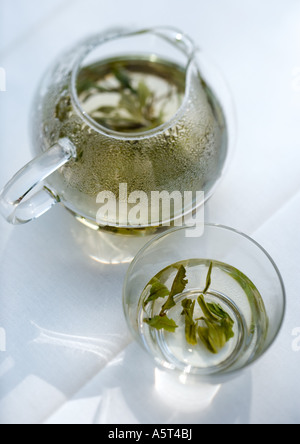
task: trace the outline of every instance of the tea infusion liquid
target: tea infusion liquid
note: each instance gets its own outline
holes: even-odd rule
[[[128,195],[134,191],[144,191],[150,197],[152,191],[180,191],[183,196],[184,191],[209,191],[220,175],[227,152],[227,137],[224,117],[217,100],[202,79],[196,64],[186,80],[186,71],[178,65],[157,58],[125,56],[117,59],[111,59],[80,68],[77,80],[77,100],[72,96],[69,85],[57,83],[51,87],[43,99],[43,115],[39,116],[40,122],[36,126],[35,139],[43,139],[38,143],[48,149],[60,138],[68,136],[77,148],[77,158],[72,160],[49,178],[48,183],[54,187],[60,199],[72,213],[83,215],[90,222],[95,222],[99,206],[96,202],[97,195],[102,191],[111,191],[119,199],[119,183],[127,183]],[[127,227],[127,215],[119,215],[118,227]],[[141,227],[147,227],[150,220],[141,220]],[[107,219],[102,224],[116,226],[113,222]]]
[[[252,282],[242,273],[232,266],[219,262],[200,259],[193,259],[174,264],[161,271],[149,283],[144,290],[140,298],[137,322],[142,339],[147,348],[161,361],[165,362],[171,368],[177,368],[184,372],[208,375],[235,368],[235,364],[245,363],[263,347],[268,329],[268,319],[262,297]],[[168,296],[172,290],[179,293],[175,294],[171,303]],[[208,273],[211,273],[208,282],[207,279]]]

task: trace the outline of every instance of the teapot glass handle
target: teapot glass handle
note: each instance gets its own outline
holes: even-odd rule
[[[23,224],[39,217],[46,212],[55,204],[60,201],[58,196],[57,196],[43,184],[44,180],[65,164],[72,158],[76,157],[76,148],[69,139],[65,138],[58,141],[58,142],[28,164],[17,173],[9,182],[0,193],[0,212],[9,223],[16,224]]]

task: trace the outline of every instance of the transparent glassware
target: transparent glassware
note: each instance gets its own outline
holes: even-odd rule
[[[279,270],[270,256],[259,244],[244,234],[223,226],[206,224],[203,236],[191,237],[193,228],[175,228],[162,235],[157,236],[144,247],[136,256],[129,269],[124,283],[123,298],[124,310],[128,325],[134,337],[139,343],[153,358],[160,368],[175,371],[179,374],[217,382],[233,376],[239,371],[251,365],[267,351],[277,336],[283,322],[285,310],[285,289]],[[205,295],[206,302],[217,304],[228,313],[234,322],[233,327],[234,335],[222,350],[215,354],[211,353],[198,338],[197,345],[190,345],[186,342],[181,302],[187,297],[196,301],[195,312],[199,324],[204,321],[199,321],[203,315],[197,303],[197,299],[204,290],[209,263],[213,263],[210,288]],[[170,332],[162,329],[158,330],[148,325],[144,320],[159,314],[166,299],[162,297],[150,303],[145,301],[149,295],[150,282],[156,277],[170,290],[175,276],[178,271],[179,264],[184,265],[188,282],[184,292],[175,296],[176,305],[167,311],[167,316],[177,324],[176,332]]]
[[[103,191],[113,192],[120,201],[119,184],[127,184],[128,195],[135,190],[142,190],[149,197],[153,191],[181,192],[188,191],[205,191],[205,200],[210,197],[223,176],[231,156],[235,132],[234,115],[231,97],[225,82],[217,70],[186,34],[173,28],[155,28],[143,30],[112,29],[85,40],[59,57],[44,77],[34,102],[32,117],[32,139],[33,153],[37,157],[20,171],[0,193],[0,212],[12,224],[22,224],[41,216],[59,201],[81,221],[114,230],[123,229],[135,234],[148,228],[160,226],[167,221],[143,219],[135,226],[129,225],[127,215],[118,214],[118,221],[107,217],[99,221],[97,195]],[[147,131],[138,133],[123,133],[111,130],[93,119],[84,109],[78,95],[78,77],[83,70],[100,61],[129,58],[133,55],[150,63],[161,61],[180,68],[184,74],[185,86],[183,101],[174,114],[164,123]],[[170,221],[189,213],[204,203],[195,200],[179,210],[181,214],[170,214]]]

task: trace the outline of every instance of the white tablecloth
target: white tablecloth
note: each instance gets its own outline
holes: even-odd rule
[[[77,232],[77,222],[60,206],[37,221],[22,227],[12,227],[0,220],[0,423],[109,423],[167,423],[300,423],[299,351],[296,333],[300,330],[300,286],[299,275],[300,253],[300,133],[300,4],[298,0],[197,0],[154,0],[150,2],[116,0],[109,2],[102,0],[0,0],[0,66],[6,70],[6,92],[0,92],[0,188],[24,164],[31,159],[28,125],[30,104],[40,77],[54,57],[63,49],[86,35],[117,24],[148,26],[170,24],[187,31],[216,62],[228,80],[236,105],[238,124],[238,138],[236,152],[225,179],[206,207],[206,220],[231,226],[250,234],[267,249],[278,265],[285,282],[287,293],[287,312],[283,328],[277,340],[268,353],[251,368],[232,381],[219,386],[178,386],[155,367],[149,357],[131,338],[124,319],[121,300],[123,281],[128,265],[103,265],[89,257]]]

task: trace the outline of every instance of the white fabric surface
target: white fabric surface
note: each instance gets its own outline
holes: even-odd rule
[[[298,0],[197,0],[153,0],[148,3],[135,0],[107,2],[100,0],[26,0],[0,0],[0,64],[7,72],[7,92],[0,92],[0,188],[25,163],[31,159],[28,123],[31,101],[40,77],[54,57],[64,48],[86,35],[116,24],[149,26],[161,24],[171,24],[187,31],[216,62],[228,80],[236,105],[238,124],[238,140],[235,155],[226,177],[206,207],[206,217],[208,221],[232,226],[251,235],[267,249],[278,265],[285,282],[287,293],[287,313],[283,329],[270,351],[249,370],[236,379],[221,386],[180,387],[155,369],[149,357],[132,340],[128,332],[122,310],[122,284],[128,265],[103,265],[92,260],[83,248],[76,221],[60,206],[32,224],[14,228],[0,220],[0,329],[6,329],[6,351],[0,351],[0,423],[169,423],[300,423],[299,353],[293,349],[293,331],[300,326],[299,268],[300,258],[300,177],[299,122],[300,100],[300,4]]]

